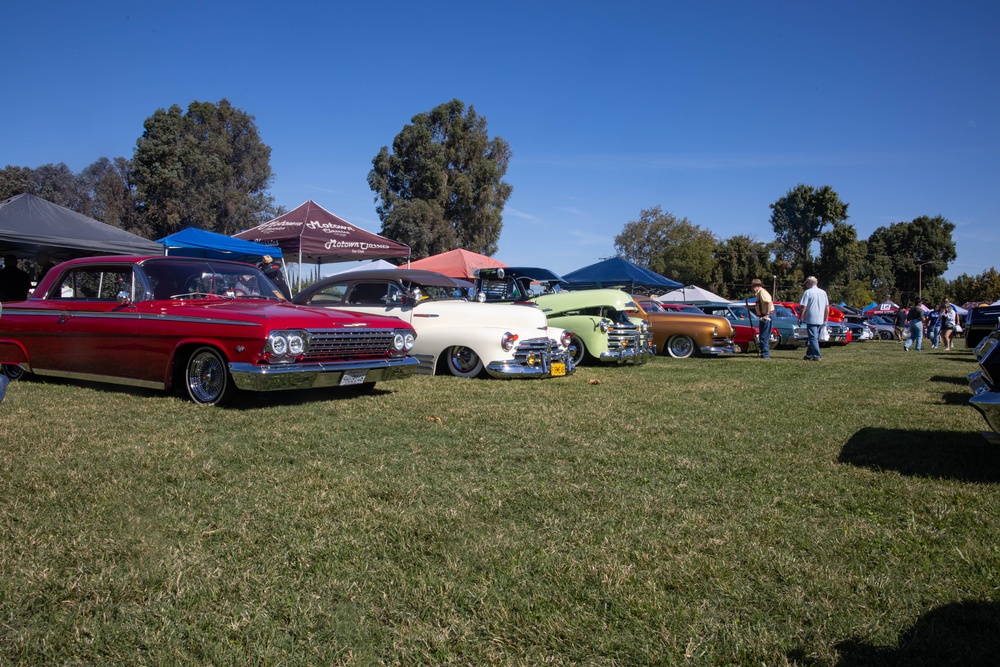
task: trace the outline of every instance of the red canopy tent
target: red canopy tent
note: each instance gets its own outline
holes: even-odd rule
[[[249,230],[235,234],[236,238],[279,247],[288,255],[297,256],[300,267],[303,262],[322,264],[322,263],[408,257],[411,251],[408,246],[364,230],[331,213],[310,199],[293,210]]]
[[[456,249],[409,263],[409,268],[433,271],[454,278],[469,280],[474,280],[474,271],[481,268],[493,268],[506,267],[507,265],[490,257],[462,249]]]

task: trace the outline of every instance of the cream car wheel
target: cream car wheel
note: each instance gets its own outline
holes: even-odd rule
[[[449,372],[456,377],[470,378],[475,377],[481,373],[483,369],[483,364],[479,356],[470,348],[463,346],[454,346],[448,349],[446,362]]]

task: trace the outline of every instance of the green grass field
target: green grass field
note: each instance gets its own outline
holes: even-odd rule
[[[71,382],[23,380],[11,385],[0,412],[0,664],[259,665],[886,665],[995,664],[1000,651],[1000,449],[979,436],[988,425],[969,405],[965,376],[976,368],[971,351],[903,353],[898,343],[869,342],[825,350],[822,363],[802,362],[803,351],[778,351],[770,363],[747,357],[677,361],[661,358],[643,367],[585,367],[567,379],[514,382],[421,377],[380,385],[372,396],[328,392],[240,395],[234,408],[204,409],[169,394]]]

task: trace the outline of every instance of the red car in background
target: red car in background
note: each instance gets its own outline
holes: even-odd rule
[[[845,314],[840,309],[830,304],[829,320],[827,321],[837,323],[845,321]],[[795,302],[777,301],[775,305],[782,305],[788,308],[797,315],[798,315],[801,304]]]

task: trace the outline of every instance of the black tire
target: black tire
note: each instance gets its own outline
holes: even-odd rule
[[[575,334],[571,334],[571,340],[568,349],[573,365],[577,367],[582,365],[585,361],[587,356],[586,348],[582,340]]]
[[[480,375],[483,371],[483,363],[479,356],[470,348],[463,346],[454,346],[449,348],[446,353],[446,365],[448,370],[453,376],[465,378],[471,378]]]
[[[15,364],[3,364],[0,368],[0,372],[11,380],[18,380],[23,376],[25,372],[23,368]]]
[[[225,358],[215,349],[207,346],[196,349],[190,356],[185,366],[184,382],[187,393],[190,399],[197,404],[213,406],[221,405],[228,401],[234,390],[234,386]]]
[[[683,359],[688,358],[694,355],[697,348],[692,338],[689,336],[681,334],[675,334],[668,339],[665,345],[665,351],[671,357],[677,359]]]
[[[887,331],[882,330],[878,332],[879,339],[884,340],[894,340],[896,336],[892,333]]]

